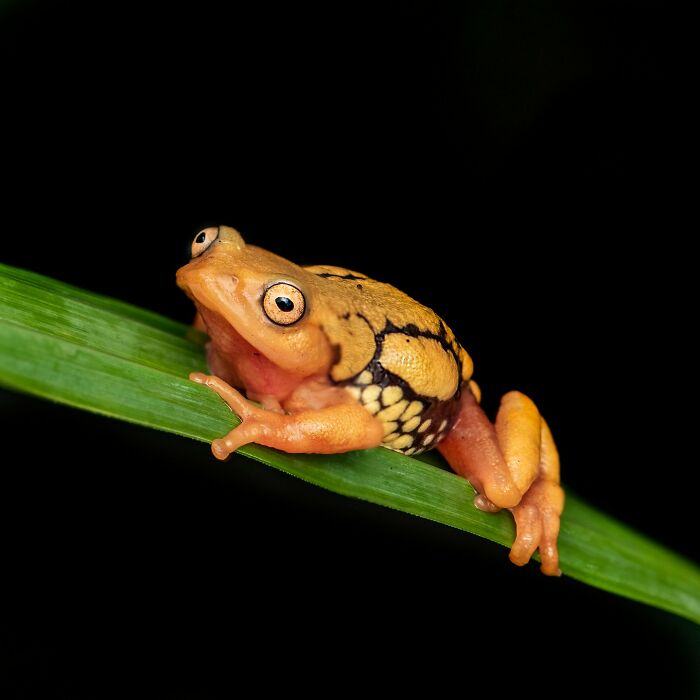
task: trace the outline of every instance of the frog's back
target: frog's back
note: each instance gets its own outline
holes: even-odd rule
[[[472,362],[449,328],[437,314],[394,287],[353,271],[333,266],[313,266],[304,268],[315,277],[325,307],[323,321],[324,330],[337,349],[337,358],[331,370],[331,379],[347,388],[367,409],[385,423],[385,447],[411,454],[433,448],[452,425],[461,385],[471,377]]]

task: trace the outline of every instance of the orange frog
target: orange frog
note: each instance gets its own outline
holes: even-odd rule
[[[247,245],[236,230],[223,226],[201,230],[192,243],[192,261],[177,271],[177,284],[196,302],[198,321],[209,333],[208,360],[213,376],[193,372],[190,378],[213,389],[241,419],[241,424],[211,445],[215,457],[224,459],[241,446],[252,442],[294,453],[335,453],[381,446],[410,455],[437,447],[454,471],[468,479],[479,493],[474,504],[483,510],[511,509],[518,531],[509,556],[516,565],[526,564],[538,546],[544,574],[559,575],[557,540],[564,495],[559,483],[559,457],[548,426],[531,400],[517,391],[504,396],[494,425],[479,408],[480,390],[472,379],[473,363],[445,323],[435,313],[392,286],[333,265],[302,267],[258,247]]]

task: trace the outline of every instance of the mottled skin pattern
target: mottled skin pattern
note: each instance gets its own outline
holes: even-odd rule
[[[196,303],[199,322],[209,333],[208,358],[212,376],[195,373],[190,378],[215,390],[241,418],[242,424],[211,445],[216,457],[223,459],[244,444],[255,442],[289,452],[331,453],[382,446],[411,455],[437,446],[455,471],[469,479],[479,493],[475,505],[490,512],[509,507],[516,519],[517,535],[511,551],[511,561],[522,566],[539,546],[543,572],[558,575],[557,537],[563,504],[557,451],[547,425],[530,399],[515,391],[504,396],[495,424],[490,423],[479,407],[480,391],[471,379],[473,364],[440,316],[393,287],[347,269],[330,266],[301,267],[260,248],[246,244],[236,230],[223,226],[202,230],[192,243],[193,260],[178,271],[178,283]],[[237,389],[263,407],[250,403]]]
[[[381,445],[409,455],[419,453],[437,446],[454,422],[461,385],[470,379],[473,365],[468,355],[439,316],[390,285],[370,279],[359,273],[338,267],[314,266],[302,268],[321,278],[329,288],[331,316],[323,327],[338,353],[330,373],[332,380],[343,386],[373,415],[382,421],[384,437]]]

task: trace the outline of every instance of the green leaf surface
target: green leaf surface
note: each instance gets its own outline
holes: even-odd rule
[[[117,418],[204,441],[223,435],[237,423],[234,415],[213,392],[186,379],[190,371],[205,369],[203,337],[185,325],[106,297],[86,292],[39,275],[0,264],[0,385]],[[252,444],[240,450],[243,454],[326,489],[433,520],[509,546],[515,534],[510,514],[484,514],[472,506],[474,491],[466,481],[440,467],[439,456],[412,458],[380,448],[337,455],[291,455]],[[591,585],[670,611],[700,623],[700,568],[586,504],[569,492],[560,535],[560,556],[563,573]]]

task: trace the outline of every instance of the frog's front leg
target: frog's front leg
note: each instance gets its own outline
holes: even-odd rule
[[[517,534],[510,553],[511,561],[519,565],[526,564],[539,546],[543,572],[550,575],[560,575],[557,545],[560,516],[563,509],[564,494],[559,484],[559,458],[553,439],[547,425],[532,400],[518,392],[510,392],[503,397],[495,425],[490,422],[479,406],[476,398],[470,390],[465,389],[460,400],[459,414],[453,428],[438,447],[455,471],[468,479],[479,493],[474,503],[481,509],[493,511],[503,508],[510,508],[516,522]]]
[[[293,414],[282,414],[255,406],[236,390],[218,377],[193,372],[189,379],[207,386],[217,393],[241,419],[242,423],[224,437],[213,441],[211,448],[217,458],[223,460],[244,444],[255,443],[292,453],[336,453],[378,446],[382,441],[384,432],[381,422],[369,413],[341,389],[338,390],[338,402],[324,407],[298,411]]]

